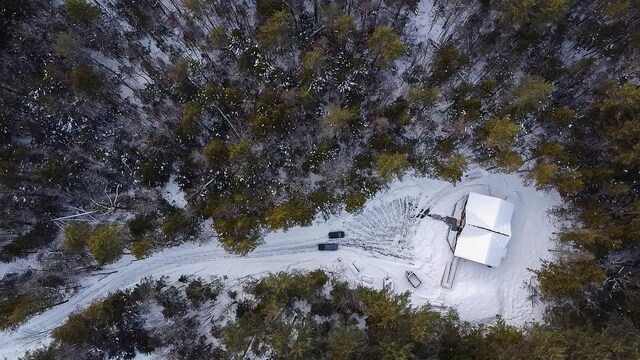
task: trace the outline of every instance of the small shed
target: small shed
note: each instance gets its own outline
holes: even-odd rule
[[[507,246],[511,237],[511,221],[514,209],[514,205],[502,199],[472,192],[469,195],[462,218],[462,229],[458,237],[454,254],[455,256],[494,267],[499,266],[507,251]]]

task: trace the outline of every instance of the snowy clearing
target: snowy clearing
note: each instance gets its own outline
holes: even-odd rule
[[[264,244],[245,257],[227,254],[215,239],[201,244],[189,244],[164,250],[138,262],[129,255],[83,281],[80,291],[67,302],[34,317],[14,332],[3,332],[0,338],[0,357],[15,358],[28,350],[44,346],[50,341],[49,332],[64,322],[69,314],[114,291],[133,286],[145,277],[169,276],[173,280],[184,274],[200,276],[212,275],[227,276],[230,283],[245,277],[255,277],[268,272],[296,269],[310,270],[320,268],[351,283],[381,289],[386,278],[391,280],[395,292],[410,291],[413,305],[431,304],[439,309],[455,308],[463,320],[474,322],[491,322],[498,314],[511,324],[518,325],[540,320],[544,309],[531,298],[527,285],[534,275],[527,269],[537,269],[542,259],[551,258],[554,245],[551,239],[556,228],[547,212],[562,201],[556,192],[541,192],[523,184],[522,179],[514,175],[490,174],[483,171],[472,171],[456,186],[441,181],[407,176],[367,202],[366,207],[360,214],[352,215],[344,213],[327,221],[318,220],[312,226],[267,234]],[[452,216],[455,206],[471,191],[506,199],[516,205],[512,222],[512,237],[505,258],[499,268],[489,268],[481,264],[460,260],[452,289],[441,287],[442,272],[453,257],[447,238],[449,228],[444,222],[427,217],[421,218],[417,215],[429,207],[431,214]],[[332,230],[345,230],[346,238],[335,241],[341,244],[340,251],[317,252],[317,243],[328,241],[327,233]],[[423,283],[414,289],[404,276],[407,270],[414,272]],[[205,235],[214,237],[210,229]]]

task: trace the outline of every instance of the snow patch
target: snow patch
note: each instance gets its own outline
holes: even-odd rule
[[[171,175],[168,182],[165,185],[162,190],[162,195],[164,199],[172,205],[176,206],[180,208],[185,208],[188,203],[186,199],[184,191],[180,187],[175,181],[175,175]]]

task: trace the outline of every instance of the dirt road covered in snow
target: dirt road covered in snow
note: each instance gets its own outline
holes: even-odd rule
[[[56,306],[33,318],[15,331],[0,333],[0,357],[17,358],[25,351],[48,344],[50,331],[63,323],[70,314],[116,290],[132,287],[145,277],[167,276],[174,281],[182,274],[202,276],[227,276],[229,283],[267,273],[295,269],[322,269],[352,283],[381,288],[385,277],[393,282],[395,292],[410,291],[413,303],[417,306],[428,303],[441,308],[454,307],[463,320],[478,322],[492,321],[499,314],[509,323],[517,325],[541,319],[543,308],[530,293],[527,286],[533,275],[528,269],[538,268],[542,259],[550,258],[555,245],[551,239],[556,229],[548,211],[561,202],[556,192],[542,192],[524,185],[521,179],[514,175],[491,174],[481,171],[473,171],[458,185],[422,178],[408,177],[393,184],[368,202],[362,213],[354,215],[345,213],[325,221],[319,220],[310,227],[268,234],[263,245],[245,257],[227,254],[215,239],[199,244],[191,244],[170,248],[139,261],[127,256],[96,274],[83,280],[80,290],[67,302]],[[453,257],[446,239],[448,228],[442,221],[416,216],[427,208],[433,213],[449,215],[458,201],[466,196],[470,190],[506,199],[515,205],[512,227],[512,237],[507,254],[500,267],[493,268],[467,261],[460,261],[452,289],[441,288],[440,283],[445,266]],[[326,236],[330,230],[345,230],[347,237],[338,241],[343,245],[337,252],[318,252],[316,244],[327,241]],[[407,270],[414,271],[423,282],[416,290],[403,277]]]

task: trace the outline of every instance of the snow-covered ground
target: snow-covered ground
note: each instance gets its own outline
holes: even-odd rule
[[[532,303],[525,283],[530,281],[533,275],[528,269],[538,268],[542,259],[551,258],[552,234],[556,229],[547,211],[561,202],[556,192],[542,192],[525,185],[517,175],[490,174],[479,170],[470,173],[456,186],[440,181],[409,176],[392,184],[389,188],[368,201],[364,210],[358,215],[342,214],[326,221],[317,220],[312,226],[267,234],[264,244],[244,258],[227,254],[215,239],[201,244],[188,244],[164,250],[138,262],[127,256],[91,277],[85,279],[79,292],[67,302],[34,317],[16,331],[0,333],[0,357],[14,358],[29,350],[45,345],[50,341],[49,332],[64,322],[69,314],[116,290],[133,286],[145,277],[169,276],[173,280],[184,274],[227,276],[230,283],[245,277],[292,269],[322,269],[350,282],[381,289],[384,278],[391,278],[396,292],[410,291],[413,304],[417,306],[428,303],[441,308],[453,307],[458,311],[462,319],[474,322],[489,322],[499,315],[514,326],[541,319],[543,307]],[[506,257],[499,268],[489,268],[480,264],[461,260],[452,289],[441,288],[440,283],[445,266],[453,257],[447,241],[448,226],[429,217],[421,219],[415,216],[426,207],[434,214],[451,215],[454,207],[470,190],[506,199],[515,205],[511,239]],[[316,244],[327,241],[327,231],[344,230],[348,236],[337,241],[343,245],[337,252],[318,252]],[[414,271],[422,280],[422,285],[415,289],[405,279],[406,270]],[[175,198],[181,195],[168,191]]]

